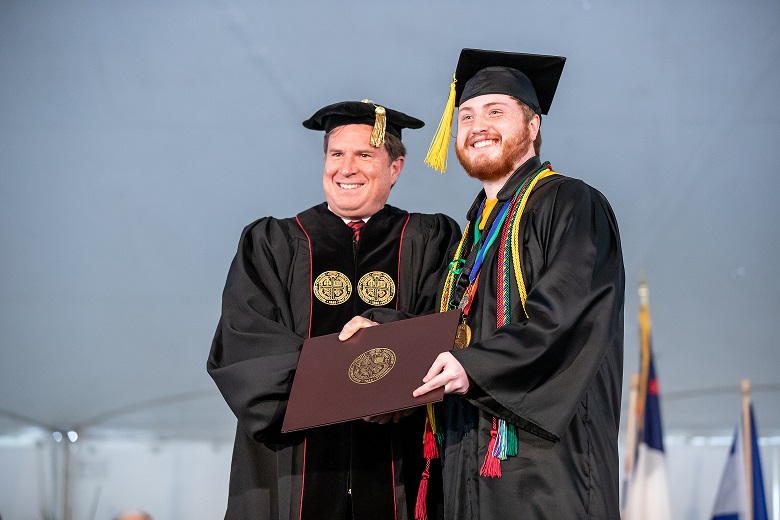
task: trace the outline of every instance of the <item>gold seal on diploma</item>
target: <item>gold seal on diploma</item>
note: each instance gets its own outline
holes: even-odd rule
[[[313,285],[313,292],[316,298],[327,305],[338,305],[343,303],[348,300],[352,292],[352,288],[351,283],[346,275],[337,271],[325,271],[316,278]]]
[[[460,349],[466,348],[469,346],[471,338],[471,330],[469,326],[464,321],[457,326],[456,335],[454,343],[454,349]]]
[[[384,377],[390,372],[395,365],[396,361],[396,355],[392,350],[385,348],[374,348],[359,355],[351,364],[348,370],[348,375],[350,380],[358,384],[369,384],[375,382]]]
[[[372,271],[361,277],[357,285],[357,290],[358,294],[362,300],[370,305],[379,306],[389,303],[395,297],[395,285],[390,275],[380,271]]]

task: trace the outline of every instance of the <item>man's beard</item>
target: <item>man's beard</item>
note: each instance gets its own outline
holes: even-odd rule
[[[519,166],[517,162],[531,145],[530,132],[527,128],[523,128],[521,132],[506,139],[502,138],[500,142],[501,152],[498,158],[493,159],[484,156],[471,159],[465,151],[466,146],[456,146],[456,154],[459,161],[468,175],[481,181],[489,182],[498,180],[513,172]]]

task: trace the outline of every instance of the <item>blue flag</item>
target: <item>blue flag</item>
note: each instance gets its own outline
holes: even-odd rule
[[[712,520],[768,520],[768,516],[763,485],[763,477],[752,405],[748,409],[749,421],[740,420],[736,430],[735,435],[716,498]],[[749,431],[747,436],[745,432],[746,421]],[[748,436],[750,440],[749,445],[744,441]]]
[[[660,409],[659,387],[655,372],[653,356],[651,351],[648,369],[648,378],[645,402],[645,412],[642,442],[650,448],[658,451],[662,453],[664,452],[662,427]]]

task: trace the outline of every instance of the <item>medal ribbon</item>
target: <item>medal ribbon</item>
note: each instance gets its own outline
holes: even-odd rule
[[[465,324],[473,300],[472,296],[476,293],[477,288],[482,265],[486,254],[501,232],[502,225],[507,216],[511,203],[511,199],[504,202],[492,224],[486,237],[487,237],[478,248],[477,253],[472,266],[468,273],[468,277],[469,283],[465,290],[458,307],[463,311],[462,323]],[[476,249],[482,237],[478,225],[475,225],[475,233],[474,240]],[[480,222],[485,205],[483,201],[475,222]]]
[[[472,274],[478,253],[482,251],[481,265],[485,253],[482,249],[486,242],[479,232],[478,226],[474,226],[475,233],[474,246],[470,249],[467,258],[463,258],[465,247],[471,226],[469,221],[456,251],[453,261],[449,263],[449,268],[445,282],[440,308],[440,313],[450,309],[462,308],[464,295],[469,287],[476,277],[477,271]],[[493,226],[500,211],[492,211],[485,226],[493,231]],[[493,235],[491,242],[496,240]],[[491,238],[489,233],[487,238]],[[475,294],[472,289],[471,294]],[[480,214],[482,209],[481,205]]]
[[[476,283],[483,262],[487,252],[501,233],[502,225],[507,216],[512,200],[506,200],[498,212],[493,212],[488,220],[489,228],[489,234],[482,236],[476,224],[475,228],[474,245],[466,260],[461,257],[464,243],[468,234],[469,223],[456,252],[455,259],[451,262],[445,285],[442,303],[448,302],[448,308],[458,308],[464,311],[464,319],[467,314],[467,306],[470,307],[470,296],[476,293]],[[484,202],[480,207],[476,222],[480,222],[484,206]],[[442,308],[439,312],[444,312],[447,308]]]
[[[469,275],[469,283],[473,284],[479,272],[487,252],[493,244],[500,233],[500,229],[508,213],[511,200],[507,200],[503,204],[487,235],[487,238],[479,249],[473,266]],[[475,242],[479,241],[481,234],[477,225],[475,228]],[[481,214],[484,208],[484,201],[483,201],[479,214],[475,222],[481,221]]]

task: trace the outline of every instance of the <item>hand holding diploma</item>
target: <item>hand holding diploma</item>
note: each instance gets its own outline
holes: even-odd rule
[[[418,397],[427,393],[436,388],[444,387],[444,393],[464,394],[468,391],[470,384],[468,377],[462,366],[450,352],[442,352],[436,359],[423,379],[424,384],[414,390],[413,396]],[[360,329],[377,325],[377,323],[361,316],[354,316],[343,328],[339,335],[339,340],[344,341],[351,337]],[[398,414],[386,414],[386,415],[370,417],[364,420],[383,424],[392,419],[395,423],[401,419],[394,416]]]

